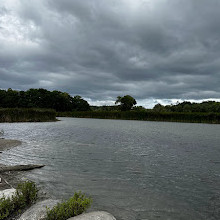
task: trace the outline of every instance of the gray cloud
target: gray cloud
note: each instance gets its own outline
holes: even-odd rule
[[[157,100],[189,100],[216,99],[220,97],[220,16],[220,0],[161,0],[156,1],[150,0],[111,0],[107,1],[97,0],[92,1],[70,0],[20,0],[15,2],[11,0],[1,0],[0,8],[0,88],[6,88],[23,89],[44,87],[51,90],[55,89],[69,92],[73,95],[78,94],[94,103],[109,103],[119,95],[131,94],[140,102],[153,103]]]

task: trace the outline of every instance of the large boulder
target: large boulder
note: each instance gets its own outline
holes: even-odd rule
[[[26,211],[22,214],[18,220],[43,220],[46,216],[46,207],[51,209],[60,201],[58,200],[53,200],[50,199],[46,200],[38,202],[32,206]]]
[[[92,212],[84,214],[79,215],[68,219],[69,220],[116,220],[116,218],[112,215],[110,213],[103,211],[95,211],[93,212]]]

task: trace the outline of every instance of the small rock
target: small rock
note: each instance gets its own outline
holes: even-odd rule
[[[12,188],[10,189],[8,189],[0,191],[0,198],[4,197],[3,196],[11,198],[13,196],[11,195],[15,195],[14,194],[16,190],[17,189]]]
[[[68,219],[69,220],[116,220],[116,218],[114,216],[107,212],[103,211],[94,211],[96,212],[92,212],[84,214],[79,215]]]
[[[54,207],[59,201],[60,200],[53,200],[49,199],[37,203],[32,206],[26,211],[24,212],[18,220],[43,220],[46,216],[46,207],[50,208],[50,209]]]

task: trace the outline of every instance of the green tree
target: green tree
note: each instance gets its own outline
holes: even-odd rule
[[[73,109],[77,111],[89,111],[90,109],[90,107],[87,101],[83,99],[82,98],[81,96],[77,95],[78,96],[74,96],[72,99],[72,101]]]
[[[87,101],[83,100],[80,96],[71,97],[68,93],[54,90],[52,92],[42,88],[38,89],[34,89],[32,88],[26,91],[19,91],[13,90],[9,88],[8,90],[0,90],[0,108],[17,108],[15,107],[22,108],[49,108],[54,109],[59,112],[78,111],[86,111],[90,110],[90,107]]]
[[[165,107],[159,103],[155,105],[153,109],[155,112],[164,112],[165,111]]]
[[[122,97],[118,96],[116,101],[115,104],[116,104],[120,103],[120,107],[122,111],[127,111],[131,110],[133,106],[137,104],[135,99],[131,96],[129,95],[127,95]]]

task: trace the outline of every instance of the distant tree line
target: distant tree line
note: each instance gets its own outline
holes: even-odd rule
[[[90,108],[94,111],[138,111],[157,112],[172,113],[176,112],[185,113],[214,113],[220,113],[220,102],[210,101],[205,101],[201,103],[192,103],[187,101],[180,103],[175,104],[177,105],[166,105],[156,104],[153,109],[147,109],[141,106],[134,106],[136,105],[136,101],[132,96],[128,95],[122,97],[118,96],[115,103],[119,105],[105,106],[93,106]]]
[[[178,103],[175,105],[168,105],[164,106],[160,104],[156,104],[153,109],[147,109],[141,106],[135,106],[136,100],[132,97],[128,95],[122,97],[118,96],[115,103],[120,105],[108,106],[92,106],[92,111],[88,112],[72,112],[65,116],[73,117],[88,118],[115,119],[137,120],[158,121],[181,122],[200,123],[220,123],[220,102],[210,101],[206,101],[202,103],[194,103],[188,102]]]
[[[195,112],[208,113],[212,112],[216,113],[220,113],[220,102],[210,101],[205,101],[201,103],[194,103],[188,102],[184,101],[186,102],[178,103],[175,105],[168,105],[164,106],[160,104],[155,105],[153,109],[153,111],[158,112]]]
[[[57,111],[57,112],[80,111],[89,111],[90,107],[87,101],[78,96],[71,97],[68,93],[59,91],[49,91],[45,89],[39,88],[41,89],[30,89],[26,91],[18,91],[10,89],[6,90],[0,90],[0,108],[42,108],[53,109]]]
[[[87,111],[96,111],[100,112],[102,111],[106,112],[111,111],[117,112],[118,111],[137,111],[135,112],[143,111],[161,113],[178,113],[176,112],[185,113],[212,113],[220,113],[220,102],[211,101],[207,101],[200,103],[182,102],[175,105],[166,105],[156,104],[153,109],[146,109],[141,106],[136,106],[136,101],[131,95],[126,95],[122,97],[118,96],[115,102],[115,105],[109,106],[90,106],[87,101],[78,96],[71,97],[68,93],[55,90],[53,91],[49,91],[45,89],[41,88],[39,89],[30,89],[26,91],[18,91],[10,89],[6,90],[0,90],[0,108],[42,108],[53,109],[59,112]]]

